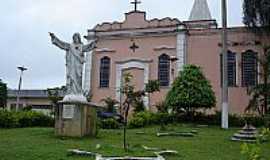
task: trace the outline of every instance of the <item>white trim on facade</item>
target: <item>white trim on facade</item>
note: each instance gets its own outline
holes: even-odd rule
[[[125,62],[127,63],[116,64],[116,101],[117,99],[120,103],[121,101],[121,96],[120,89],[122,81],[121,82],[122,78],[123,70],[131,68],[136,68],[145,70],[144,71],[144,84],[148,83],[149,79],[149,70],[150,64],[146,62],[136,60],[132,60],[130,61]],[[149,110],[149,101],[148,96],[146,96],[142,99],[144,100],[144,104],[147,108],[145,109]]]
[[[94,51],[98,53],[111,52],[116,52],[116,50],[108,48],[99,48],[101,49],[97,49]]]

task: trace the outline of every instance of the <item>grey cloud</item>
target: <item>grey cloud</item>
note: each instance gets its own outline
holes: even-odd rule
[[[64,52],[51,45],[48,36],[48,31],[55,32],[62,40],[71,41],[71,35],[75,32],[79,32],[82,34],[86,34],[87,29],[92,28],[95,24],[107,21],[122,21],[124,18],[124,13],[130,11],[132,8],[128,1],[118,0],[10,0],[1,2],[0,11],[0,49],[0,78],[7,82],[9,87],[16,88],[19,74],[16,68],[19,65],[24,65],[30,68],[25,72],[23,88],[46,88],[54,86],[59,86],[65,84],[65,65]],[[181,20],[187,20],[193,1],[191,0],[174,0],[164,1],[158,0],[142,0],[143,3],[138,7],[142,10],[147,11],[147,18],[160,18],[168,16],[178,18]],[[241,25],[241,12],[242,0],[229,0],[229,25]],[[220,4],[219,0],[208,0],[213,17],[220,21]]]

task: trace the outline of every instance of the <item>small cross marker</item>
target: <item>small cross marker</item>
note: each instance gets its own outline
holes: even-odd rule
[[[137,43],[134,42],[133,43],[130,47],[130,49],[134,52],[136,52],[137,49],[139,49],[139,46],[135,44]]]

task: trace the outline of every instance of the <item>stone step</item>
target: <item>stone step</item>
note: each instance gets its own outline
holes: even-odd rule
[[[237,133],[233,135],[233,137],[245,139],[255,139],[258,137],[255,135],[251,135],[239,134]]]
[[[257,131],[250,131],[248,132],[246,131],[241,130],[237,132],[240,134],[252,135],[256,135],[257,133]]]
[[[230,139],[233,141],[242,142],[255,143],[256,141],[257,140],[245,139],[241,139],[233,137]]]

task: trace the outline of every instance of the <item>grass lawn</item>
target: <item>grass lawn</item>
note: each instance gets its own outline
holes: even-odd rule
[[[232,142],[229,140],[231,136],[237,129],[233,129],[226,131],[222,130],[217,127],[210,127],[197,129],[199,133],[194,137],[190,138],[184,137],[156,137],[155,134],[159,127],[149,127],[151,128],[128,130],[128,140],[131,150],[127,153],[123,152],[122,145],[122,130],[100,130],[97,138],[92,138],[86,137],[82,139],[70,138],[62,138],[54,136],[54,132],[52,128],[35,128],[13,129],[0,129],[0,160],[85,160],[90,158],[75,156],[67,156],[67,149],[79,149],[101,153],[105,155],[136,155],[138,156],[153,155],[152,152],[144,151],[141,146],[142,145],[149,147],[155,147],[176,150],[180,153],[176,156],[165,157],[169,160],[244,160],[244,157],[240,153],[240,143]],[[179,125],[170,127],[177,131],[184,131],[194,129],[194,127],[187,125]],[[270,160],[270,143],[265,143],[263,146],[263,154]],[[146,135],[137,135],[138,130],[146,132]],[[100,149],[96,149],[97,144],[101,145]]]

